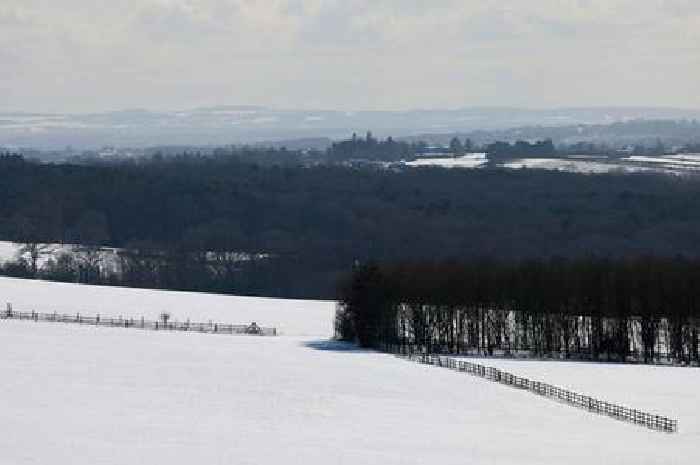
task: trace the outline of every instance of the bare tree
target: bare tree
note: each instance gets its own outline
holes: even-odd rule
[[[55,251],[55,245],[44,243],[32,240],[28,240],[22,243],[18,252],[19,259],[26,260],[29,264],[30,269],[33,275],[36,276],[38,272],[40,259],[45,256],[51,256]]]

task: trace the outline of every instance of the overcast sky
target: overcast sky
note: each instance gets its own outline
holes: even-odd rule
[[[0,111],[80,112],[129,108],[178,109],[212,105],[257,104],[281,108],[322,109],[385,109],[450,108],[488,105],[542,107],[619,105],[700,107],[700,0],[108,0],[0,0]]]

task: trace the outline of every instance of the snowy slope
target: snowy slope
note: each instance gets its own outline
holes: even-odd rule
[[[170,312],[172,320],[205,322],[212,321],[224,323],[247,324],[254,321],[260,326],[276,327],[281,334],[296,335],[331,336],[333,331],[334,302],[228,296],[212,294],[71,284],[0,277],[0,310],[4,310],[6,303],[11,303],[16,311],[28,311],[51,312],[91,315],[99,314],[103,316],[141,317],[157,319],[162,312]]]
[[[601,399],[656,414],[662,415],[679,420],[679,428],[683,434],[694,435],[700,440],[700,369],[663,366],[628,365],[578,362],[517,360],[477,359],[471,361],[505,370],[535,380],[541,381]],[[700,454],[700,443],[697,450]]]
[[[617,393],[635,390],[635,406],[678,413],[681,431],[677,434],[658,433],[579,410],[521,391],[467,375],[327,342],[333,311],[332,303],[250,299],[194,294],[71,285],[1,279],[0,296],[13,296],[19,305],[52,308],[76,304],[113,312],[127,303],[145,311],[161,311],[166,304],[173,313],[194,318],[213,314],[279,321],[289,334],[308,334],[304,336],[261,337],[149,332],[126,329],[0,320],[0,374],[0,464],[72,464],[78,465],[169,464],[429,464],[695,464],[700,450],[699,370],[668,369],[659,375],[654,367],[630,367],[634,372],[612,370],[610,365],[580,364],[580,373],[564,363],[532,362],[507,368],[555,384],[591,389],[592,393],[618,401]]]

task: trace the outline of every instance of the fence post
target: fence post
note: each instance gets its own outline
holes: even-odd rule
[[[603,414],[619,420],[623,420],[659,431],[670,432],[677,432],[678,427],[677,420],[632,409],[584,395],[542,382],[519,377],[499,369],[469,362],[427,353],[417,353],[413,355],[409,354],[406,358],[416,362],[454,369],[504,384],[513,385],[519,388],[528,390],[540,396],[549,397],[598,414]]]

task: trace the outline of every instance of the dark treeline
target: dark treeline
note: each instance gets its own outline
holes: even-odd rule
[[[557,155],[557,151],[551,139],[540,141],[532,143],[520,140],[512,144],[500,141],[490,144],[484,148],[490,162],[499,162],[510,159],[534,157],[551,157]]]
[[[392,162],[415,159],[416,155],[426,151],[427,145],[423,142],[412,142],[412,143],[397,141],[390,137],[384,140],[378,139],[372,136],[371,132],[368,132],[364,138],[359,137],[354,133],[351,139],[341,141],[333,143],[326,151],[327,160],[331,162],[340,162],[354,160],[366,160]]]
[[[620,121],[609,124],[581,124],[546,126],[528,126],[512,127],[507,129],[479,130],[454,134],[423,134],[409,139],[414,140],[422,139],[432,144],[447,145],[452,137],[469,137],[475,144],[484,146],[497,141],[514,142],[518,140],[534,141],[539,140],[552,139],[557,147],[581,143],[597,145],[601,149],[609,148],[613,150],[627,146],[655,147],[660,139],[666,147],[685,146],[691,151],[691,146],[700,144],[700,121],[695,119],[637,119],[633,120]]]
[[[311,156],[307,155],[306,159],[314,158],[319,161],[331,163],[358,160],[389,162],[414,160],[422,156],[460,156],[466,153],[481,152],[486,153],[491,166],[519,158],[532,158],[565,157],[577,155],[605,156],[611,158],[625,157],[630,155],[649,156],[661,156],[668,153],[673,147],[674,153],[699,153],[700,145],[689,142],[682,146],[672,147],[663,143],[659,138],[652,143],[642,144],[611,145],[584,141],[554,144],[551,138],[533,141],[517,140],[513,142],[499,141],[477,146],[469,137],[463,140],[453,136],[448,145],[442,146],[429,146],[426,142],[420,141],[411,142],[397,141],[390,137],[385,140],[376,139],[369,133],[364,139],[353,135],[352,139],[334,143],[324,154],[317,152]]]
[[[448,170],[436,168],[349,168],[337,165],[253,164],[232,156],[207,156],[194,154],[104,165],[39,164],[14,156],[0,157],[0,240],[11,240],[28,247],[28,256],[40,257],[44,242],[116,247],[127,251],[134,263],[124,269],[135,269],[126,284],[300,297],[334,298],[336,280],[357,262],[493,257],[511,259],[594,254],[600,256],[673,255],[700,256],[700,183],[696,179],[640,174],[583,175],[532,170]],[[228,271],[213,275],[212,254],[222,256]],[[264,254],[264,259],[235,262],[233,253]],[[64,279],[96,279],[93,272],[73,273]],[[30,261],[28,273],[37,275],[39,259]]]
[[[461,156],[467,153],[487,152],[491,167],[513,159],[532,157],[566,157],[574,155],[604,156],[609,158],[624,157],[631,155],[658,156],[668,153],[700,153],[700,144],[690,141],[680,145],[669,145],[658,138],[652,143],[634,143],[618,145],[597,141],[560,142],[555,145],[551,139],[537,139],[533,142],[517,139],[513,142],[498,140],[489,143],[477,144],[468,137],[463,139],[453,136],[443,145],[432,145],[420,140],[397,140],[391,137],[380,139],[368,132],[363,138],[354,134],[351,138],[331,143],[326,149],[319,147],[315,139],[308,140],[310,147],[304,147],[305,140],[289,141],[292,147],[288,148],[280,143],[276,145],[258,146],[244,145],[189,147],[166,146],[143,149],[121,149],[107,148],[107,155],[91,150],[75,153],[70,148],[63,151],[43,152],[32,150],[23,150],[23,155],[29,159],[47,162],[61,162],[84,165],[140,164],[166,159],[217,158],[235,159],[244,163],[251,163],[263,166],[334,164],[344,164],[355,161],[364,161],[390,163],[414,160],[421,157]]]
[[[284,147],[275,148],[274,147],[236,146],[195,148],[186,149],[174,147],[161,147],[145,150],[137,156],[127,156],[117,153],[103,157],[93,151],[86,151],[78,155],[70,156],[64,163],[79,165],[104,166],[125,165],[140,165],[171,161],[190,162],[207,159],[235,161],[263,166],[296,166],[311,162],[317,162],[325,158],[325,152],[317,150],[291,150]]]
[[[434,155],[442,154],[450,156],[460,156],[470,152],[481,151],[486,152],[491,163],[496,163],[511,159],[530,157],[550,157],[560,155],[550,139],[534,142],[530,142],[521,140],[511,143],[499,141],[483,146],[477,146],[468,138],[463,141],[454,136],[446,147],[429,147],[427,143],[419,141],[409,143],[395,140],[390,137],[385,140],[375,139],[370,132],[364,139],[355,135],[350,139],[334,143],[326,152],[326,159],[330,162],[339,162],[353,160],[365,160],[389,162],[394,162],[402,160],[413,160],[427,153]],[[567,149],[563,146],[562,153]]]
[[[292,257],[271,257],[263,254],[193,251],[180,249],[146,250],[111,249],[93,246],[75,246],[57,250],[50,244],[25,244],[21,248],[22,256],[0,264],[0,275],[21,278],[33,278],[64,282],[144,288],[169,289],[241,295],[264,295],[286,297],[319,295],[319,289],[333,288],[337,276],[311,268],[309,264]]]
[[[618,260],[589,259],[510,262],[480,261],[467,264],[449,263],[416,263],[387,266],[368,265],[357,268],[349,281],[341,287],[339,309],[336,322],[338,334],[345,339],[358,341],[363,346],[415,352],[545,357],[624,362],[696,364],[700,361],[700,260],[639,258]]]

